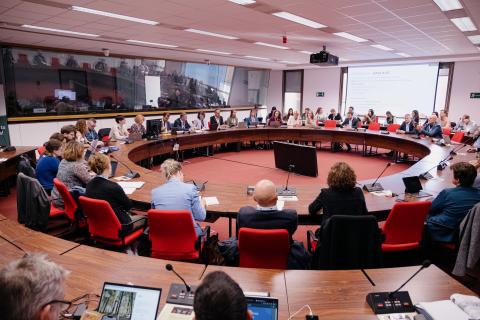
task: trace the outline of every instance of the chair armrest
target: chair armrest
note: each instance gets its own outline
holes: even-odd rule
[[[121,229],[119,230],[119,234],[121,238],[124,238],[125,237],[124,230],[123,232],[124,228],[125,227],[131,225],[136,222],[142,220],[147,220],[147,217],[145,216],[141,216],[141,218],[139,220],[133,221],[130,222],[125,224],[121,224]]]
[[[318,243],[318,240],[315,235],[315,234],[312,230],[308,230],[307,233],[307,247],[309,252],[312,253],[312,241],[317,241]]]

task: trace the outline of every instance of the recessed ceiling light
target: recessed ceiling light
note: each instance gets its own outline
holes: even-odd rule
[[[151,25],[158,25],[159,23],[155,21],[138,18],[124,15],[117,14],[109,12],[97,10],[92,9],[83,7],[76,6],[72,6],[72,10],[87,13],[114,18],[124,20],[141,23]]]
[[[443,11],[447,11],[461,9],[463,8],[459,0],[433,0],[440,8]]]
[[[386,51],[393,51],[394,49],[378,44],[374,44],[376,45],[371,45],[371,47],[372,47]]]
[[[313,52],[307,51],[299,51],[301,53],[308,54],[310,54],[308,55],[313,54]]]
[[[166,44],[151,42],[136,40],[126,40],[126,42],[141,44],[150,45],[166,47],[170,47],[175,48],[179,46],[174,45]]]
[[[248,56],[244,56],[244,57],[249,58],[263,60],[270,60],[269,58],[254,56],[246,55]]]
[[[327,27],[327,26],[311,20],[293,14],[288,12],[276,12],[278,13],[273,13],[272,15],[288,20],[294,22],[313,28],[318,29]]]
[[[299,62],[295,62],[282,60],[283,61],[279,61],[280,63],[291,64],[299,64]]]
[[[473,36],[468,36],[468,38],[472,43],[476,44],[480,44],[480,35],[475,35]]]
[[[196,49],[196,51],[198,51],[208,53],[220,54],[227,55],[231,55],[232,53],[225,52],[219,51],[210,50],[204,49]]]
[[[403,57],[411,57],[411,55],[401,52],[397,52],[394,54],[396,54]]]
[[[463,32],[474,31],[478,30],[477,29],[470,17],[463,17],[459,18],[456,18],[450,19],[457,27],[459,29]]]
[[[215,33],[210,32],[196,29],[189,28],[184,30],[185,31],[200,34],[205,35],[222,38],[226,39],[235,40],[239,38],[231,36]]]
[[[346,32],[338,32],[333,34],[353,41],[358,42],[367,42],[368,40],[356,36]]]
[[[43,27],[31,25],[22,25],[22,27],[27,28],[41,30],[55,32],[69,34],[83,36],[95,37],[99,37],[100,35],[93,34],[87,33],[78,32],[66,30],[58,29]]]
[[[252,4],[256,2],[255,0],[228,0],[231,2],[236,3],[242,5],[247,5]]]
[[[261,42],[256,42],[253,44],[264,46],[280,49],[285,50],[290,48],[282,46]]]

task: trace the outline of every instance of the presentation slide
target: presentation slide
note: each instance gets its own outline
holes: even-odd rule
[[[401,117],[415,109],[421,114],[429,115],[434,110],[434,106],[438,74],[438,63],[424,64],[384,66],[358,67],[349,67],[346,96],[346,107],[353,106],[356,113],[362,115],[367,113],[370,108],[374,109],[376,115],[380,116],[384,116],[386,111],[391,111],[394,116]]]

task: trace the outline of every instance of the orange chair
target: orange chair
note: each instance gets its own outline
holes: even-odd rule
[[[387,127],[387,131],[394,133],[400,128],[400,124],[389,124]]]
[[[377,122],[371,122],[368,126],[368,130],[375,131],[380,131],[380,124]]]
[[[447,135],[450,136],[451,134],[451,129],[449,128],[442,128],[442,133],[443,135]]]
[[[387,219],[384,223],[380,223],[380,227],[385,238],[382,244],[382,251],[385,252],[413,250],[420,247],[420,243],[424,227],[424,223],[431,206],[431,202],[427,201],[420,201],[416,202],[412,202],[396,203],[388,215]]]
[[[326,120],[324,123],[324,128],[336,128],[337,125],[337,121],[335,120]]]
[[[60,211],[66,215],[69,220],[73,223],[75,223],[77,227],[82,228],[86,226],[86,220],[82,217],[77,217],[77,214],[76,214],[78,207],[77,203],[70,192],[65,184],[58,179],[56,177],[53,181],[55,186],[59,193],[64,203],[64,207],[63,209],[55,207],[52,201],[50,214],[52,217],[52,212],[58,212]]]
[[[197,236],[192,218],[191,212],[187,210],[159,210],[151,209],[148,211],[149,231],[149,237],[152,243],[151,252],[151,257],[172,260],[199,260],[202,247],[202,236]],[[207,226],[204,231],[208,238],[211,229]]]
[[[256,268],[281,269],[286,269],[290,247],[290,238],[287,230],[283,229],[278,229],[266,230],[262,229],[240,228],[238,240],[238,247],[240,259],[239,267]]]
[[[124,232],[122,227],[125,227],[120,222],[118,218],[109,203],[104,200],[92,199],[84,196],[80,196],[79,201],[83,211],[87,217],[88,227],[88,231],[92,239],[101,243],[122,248],[130,244],[139,237],[140,237],[145,229],[144,227],[128,232]]]
[[[461,131],[457,131],[453,136],[451,140],[451,141],[459,143],[462,143],[464,136],[465,133]]]

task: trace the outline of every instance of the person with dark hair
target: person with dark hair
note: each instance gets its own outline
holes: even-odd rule
[[[62,141],[67,143],[70,141],[74,140],[76,136],[76,127],[73,125],[66,125],[62,127],[60,132],[63,136],[63,140]]]
[[[412,110],[411,116],[413,121],[416,125],[418,125],[420,121],[420,118],[418,110]]]
[[[395,118],[391,112],[390,111],[386,111],[386,123],[389,124],[394,124],[395,122]]]
[[[56,132],[52,134],[49,138],[50,139],[55,139],[61,141],[63,143],[65,138],[63,134],[58,132]]]
[[[177,130],[181,130],[185,131],[190,129],[191,126],[190,125],[188,122],[187,117],[187,113],[183,112],[184,113],[181,113],[179,118],[174,121],[173,127],[177,129]]]
[[[116,116],[115,119],[116,125],[112,127],[109,135],[110,137],[110,141],[114,142],[115,141],[124,141],[128,140],[129,133],[125,127],[126,121],[125,117],[121,116]]]
[[[450,168],[453,172],[453,183],[455,187],[445,189],[439,193],[432,203],[429,214],[426,219],[426,226],[427,237],[433,241],[444,242],[455,242],[454,236],[461,222],[472,207],[480,201],[480,191],[472,186],[477,175],[476,167],[471,164],[466,162],[460,162],[452,165]]]
[[[97,132],[95,129],[96,125],[96,121],[97,122],[95,118],[91,118],[87,120],[87,127],[88,129],[86,134],[85,135],[86,139],[91,142],[91,141],[95,140],[99,140],[99,137]]]
[[[62,155],[62,142],[56,139],[51,139],[44,144],[45,150],[42,156],[39,158],[36,169],[36,176],[42,186],[49,195],[50,195],[53,188],[53,179],[57,176],[58,168],[60,163],[60,159],[59,159]]]
[[[364,118],[363,122],[368,125],[368,124],[376,122],[376,116],[373,109],[369,109],[367,114],[364,117]]]
[[[347,111],[347,116],[344,121],[343,120],[342,126],[353,129],[357,129],[358,127],[358,118],[354,117],[354,115],[353,111],[349,111],[348,113]],[[352,150],[352,149],[350,144],[346,143],[348,153],[349,152]]]
[[[205,120],[205,113],[204,111],[200,111],[197,115],[197,119],[194,120],[193,123],[195,130],[204,130],[207,128],[207,124]]]
[[[252,313],[248,310],[245,296],[241,288],[232,278],[222,271],[214,271],[205,277],[195,293],[193,306],[196,320],[215,320],[219,319],[226,320],[249,320],[253,319]]]
[[[323,188],[317,197],[309,206],[309,214],[314,215],[319,214],[322,209],[322,226],[332,215],[361,215],[368,214],[364,195],[362,189],[356,186],[356,175],[353,169],[345,162],[336,162],[331,168],[327,178],[328,188]]]
[[[290,117],[294,115],[294,111],[293,108],[289,108],[287,114],[284,115],[283,120],[285,122],[287,122],[288,121]]]
[[[224,121],[222,116],[221,115],[220,109],[215,109],[214,111],[214,115],[210,117],[210,127],[212,130],[216,130],[219,127],[224,125]]]
[[[172,123],[170,121],[169,123],[170,113],[166,112],[165,112],[162,117],[162,131],[168,132],[171,131],[172,127]]]
[[[329,120],[336,120],[338,122],[342,120],[342,118],[339,112],[338,114],[334,108],[333,108],[329,110],[331,111],[330,112],[327,118]]]

